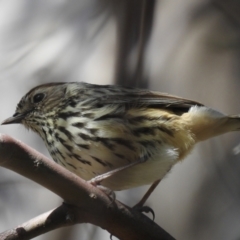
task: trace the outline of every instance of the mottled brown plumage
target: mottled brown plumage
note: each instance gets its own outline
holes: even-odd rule
[[[101,184],[113,190],[121,190],[152,183],[164,177],[174,164],[185,157],[192,149],[197,142],[231,131],[240,130],[240,121],[238,116],[233,117],[224,115],[197,102],[166,94],[137,89],[106,85],[104,86],[72,82],[74,83],[53,83],[41,85],[32,89],[21,100],[18,105],[14,116],[6,120],[2,124],[20,123],[39,134],[44,141],[51,155],[56,162],[85,179],[89,180],[96,177],[101,180]],[[112,174],[106,175],[102,178],[97,176],[110,172]],[[115,168],[122,170],[112,173]]]

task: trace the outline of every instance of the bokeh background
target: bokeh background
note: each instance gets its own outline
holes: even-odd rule
[[[233,114],[240,113],[239,95],[240,85],[240,2],[235,0],[77,0],[0,0],[0,117],[1,121],[13,114],[16,104],[23,95],[34,86],[44,83],[62,81],[82,81],[101,84],[117,84],[147,88],[193,99],[226,113]],[[179,163],[161,183],[146,203],[155,210],[156,222],[178,240],[240,240],[240,133],[231,133],[199,144],[192,153],[183,163]],[[62,200],[51,192],[23,177],[0,167],[0,232],[22,223],[61,204]],[[35,238],[39,240],[55,239],[62,240],[69,239],[96,240],[109,239],[109,233],[88,223],[57,230]],[[0,126],[0,132],[8,134],[28,144],[49,157],[49,155],[41,139],[33,133],[28,131],[18,124],[8,126]],[[146,191],[148,187],[142,187],[117,193],[117,198],[130,206],[135,204]]]

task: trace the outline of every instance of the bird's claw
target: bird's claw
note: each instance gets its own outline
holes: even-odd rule
[[[100,182],[102,181],[96,181],[94,178],[89,181],[88,182],[92,185],[96,187],[106,194],[112,201],[111,203],[115,202],[116,198],[116,196],[115,192],[108,188],[102,185],[100,185]]]
[[[142,213],[151,213],[153,218],[152,220],[154,221],[155,219],[155,214],[152,208],[151,208],[147,206],[139,206],[137,205],[132,208]]]

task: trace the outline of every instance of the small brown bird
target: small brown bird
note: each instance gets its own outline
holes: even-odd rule
[[[224,133],[240,130],[240,116],[228,116],[194,101],[166,94],[137,89],[106,85],[105,86],[95,85],[79,82],[69,83],[51,83],[38,86],[34,88],[25,95],[18,104],[14,115],[6,120],[1,124],[21,123],[27,128],[39,134],[44,141],[54,161],[86,180],[91,180],[113,190],[121,190],[154,183],[148,195],[163,177],[167,174],[174,164],[183,159],[193,148],[196,143]]]

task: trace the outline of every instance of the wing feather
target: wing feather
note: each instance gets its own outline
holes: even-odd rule
[[[178,111],[185,112],[189,110],[192,106],[204,106],[204,105],[196,101],[191,100],[171,95],[164,93],[153,92],[149,91],[139,90],[137,91],[133,89],[129,90],[128,88],[128,91],[114,94],[107,94],[103,97],[99,97],[96,99],[98,104],[104,105],[109,104],[118,104],[127,106],[129,108],[142,107],[161,108],[165,108],[174,111]]]

